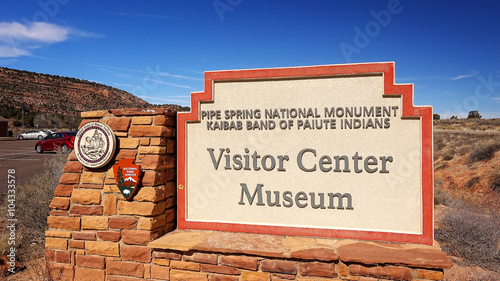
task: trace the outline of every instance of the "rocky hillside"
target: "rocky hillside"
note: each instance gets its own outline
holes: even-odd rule
[[[73,112],[77,112],[110,108],[133,107],[144,107],[149,106],[147,102],[127,92],[108,86],[84,80],[78,79],[5,68],[0,68],[0,98],[2,103],[6,103],[15,107],[25,107],[28,111],[47,112],[51,112],[61,114],[70,114]]]
[[[5,68],[0,67],[0,105],[23,109],[30,112],[48,113],[52,113],[60,115],[77,115],[83,111],[87,111],[117,108],[128,108],[135,107],[139,108],[150,107],[159,107],[158,105],[152,105],[145,101],[125,91],[101,84],[85,80],[59,76]],[[175,105],[161,105],[160,107],[167,107],[177,110],[183,109],[179,106]]]

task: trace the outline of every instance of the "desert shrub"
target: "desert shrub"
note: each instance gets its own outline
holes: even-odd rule
[[[494,170],[494,172],[489,178],[489,184],[490,188],[494,191],[500,192],[500,171],[498,170]]]
[[[45,231],[47,228],[47,217],[50,210],[49,205],[54,195],[54,191],[57,186],[67,159],[67,155],[57,151],[56,156],[45,162],[45,171],[42,175],[37,175],[25,186],[21,186],[17,198],[18,217],[21,224],[27,231],[25,236],[30,239],[34,239],[38,241],[43,241]]]
[[[455,201],[452,208],[446,212],[441,222],[441,227],[436,230],[436,238],[442,246],[443,250],[449,254],[464,258],[464,263],[483,267],[493,271],[500,272],[500,249],[498,246],[500,242],[500,217],[497,211],[487,212],[483,211],[478,213],[478,209],[467,205],[461,202]]]
[[[470,164],[471,163],[481,161],[485,161],[490,159],[494,157],[495,152],[499,150],[500,148],[500,144],[496,143],[492,143],[494,144],[487,144],[479,147],[470,153],[468,160]]]
[[[443,160],[448,161],[453,159],[454,157],[454,152],[452,150],[448,150],[443,156]]]
[[[54,191],[57,185],[67,158],[67,154],[57,152],[55,156],[44,162],[45,171],[43,174],[37,175],[27,184],[19,185],[16,189],[16,216],[19,230],[17,242],[18,246],[23,247],[26,245],[43,245],[45,231],[47,228],[47,217],[50,210],[49,205],[54,195]],[[39,251],[38,256],[43,252]]]
[[[479,182],[480,178],[481,177],[474,177],[467,181],[466,185],[465,183],[465,188],[467,189],[471,188],[475,184]]]
[[[471,145],[462,145],[464,146],[460,146],[457,150],[457,154],[460,156],[462,156],[469,153],[473,150],[473,146]]]
[[[448,193],[439,189],[435,188],[434,191],[434,205],[448,205],[451,201],[451,199]]]
[[[441,150],[446,147],[446,143],[445,139],[444,134],[435,134],[434,139],[434,150],[437,151]]]
[[[444,169],[448,167],[448,164],[445,162],[441,163],[439,165],[435,166],[434,170],[436,171],[439,170]]]
[[[446,130],[454,130],[457,128],[455,126],[451,125],[447,126],[445,126],[441,129]]]

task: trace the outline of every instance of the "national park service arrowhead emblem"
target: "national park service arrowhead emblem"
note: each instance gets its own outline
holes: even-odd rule
[[[133,159],[123,159],[113,166],[114,175],[117,185],[125,199],[130,200],[137,191],[141,173],[140,165],[135,165]]]

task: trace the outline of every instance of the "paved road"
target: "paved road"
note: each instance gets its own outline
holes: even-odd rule
[[[0,140],[0,200],[2,200],[7,189],[8,169],[15,169],[16,186],[24,184],[30,181],[34,175],[44,172],[44,161],[56,155],[55,153],[47,153],[37,154],[34,148],[37,141],[35,140],[26,140],[22,141],[16,140],[8,141],[10,140]]]

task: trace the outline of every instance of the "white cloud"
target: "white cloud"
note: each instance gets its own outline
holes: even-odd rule
[[[451,78],[451,80],[457,80],[473,77],[477,76],[479,74],[476,70],[472,70],[474,71],[470,71],[472,72],[468,74],[457,75],[457,76]]]
[[[479,75],[479,72],[475,70],[472,70],[471,73],[467,74],[457,75],[453,77],[445,76],[433,76],[413,77],[401,77],[397,78],[398,83],[399,82],[410,82],[410,83],[417,80],[458,80],[473,77]]]
[[[27,56],[32,53],[28,50],[40,48],[41,46],[48,45],[65,41],[72,37],[102,37],[102,35],[77,30],[72,28],[44,22],[33,22],[24,24],[17,22],[0,22],[0,57],[14,57]]]
[[[193,70],[181,68],[177,68],[180,70],[194,73],[199,74],[203,74],[204,76],[204,72],[202,71]]]
[[[176,20],[189,20],[188,18],[178,17],[165,16],[161,15],[149,14],[131,13],[116,13],[114,14],[118,16],[137,17],[142,17],[159,19]]]
[[[491,100],[492,100],[496,103],[499,103],[500,105],[500,97],[492,97]]]
[[[17,48],[13,46],[4,46],[0,45],[0,57],[5,58],[10,58],[22,56],[26,56],[30,54],[29,51],[22,49]]]
[[[0,22],[0,40],[4,42],[27,41],[47,43],[54,43],[63,41],[67,40],[70,32],[70,29],[66,27],[62,27],[54,24],[42,22],[36,22],[26,25],[16,22],[6,23],[8,22]]]
[[[114,86],[119,87],[132,88],[136,86],[129,84],[118,83],[114,83]]]
[[[169,77],[185,79],[199,81],[204,81],[204,79],[202,78],[198,78],[186,76],[182,75],[172,74],[164,72],[158,72],[157,75]]]
[[[153,104],[178,104],[184,106],[189,106],[190,104],[190,99],[189,97],[179,96],[171,96],[167,98],[162,98],[150,96],[138,96],[138,97],[147,101]]]
[[[144,80],[150,81],[155,83],[168,85],[178,87],[190,89],[192,89],[196,90],[196,89],[189,86],[177,84],[172,83],[158,80],[154,79],[146,78]]]
[[[133,76],[129,74],[126,74],[114,71],[104,68],[100,68],[102,67],[98,68],[99,70],[115,74],[116,75],[121,78],[129,79]]]

